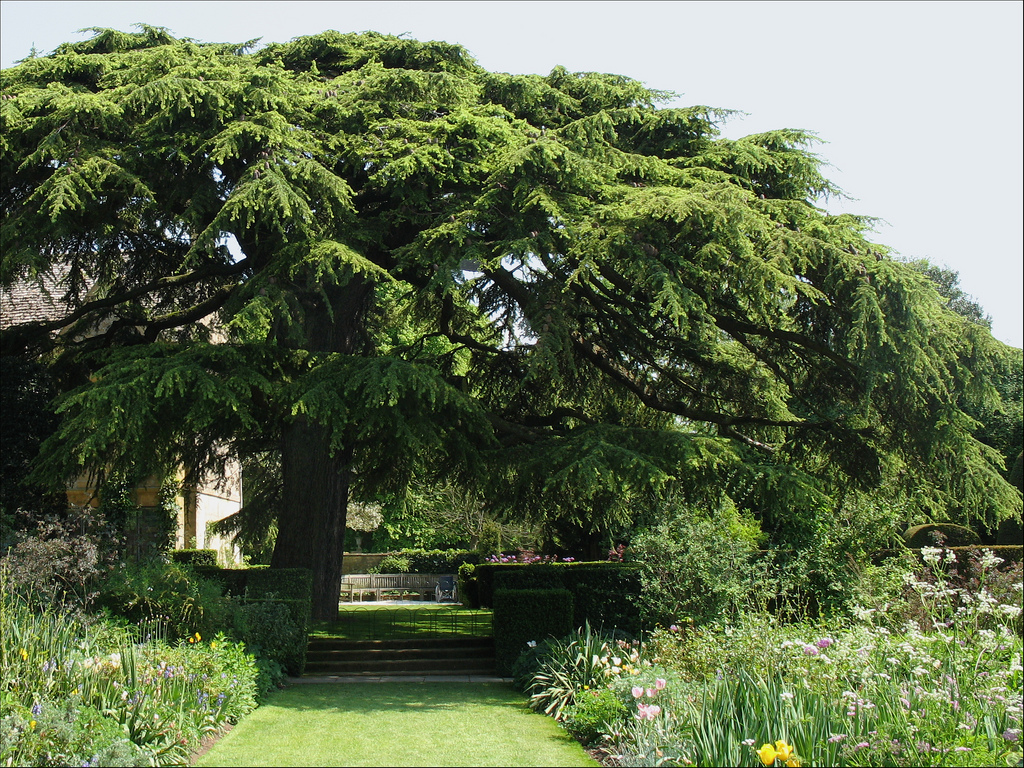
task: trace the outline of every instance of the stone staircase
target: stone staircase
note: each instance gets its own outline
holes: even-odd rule
[[[354,676],[495,675],[494,641],[492,637],[446,637],[385,640],[346,640],[327,638],[310,638],[304,676]]]

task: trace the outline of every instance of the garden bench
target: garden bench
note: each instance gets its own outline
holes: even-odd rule
[[[400,599],[407,595],[415,595],[418,600],[434,600],[435,589],[443,576],[454,578],[452,574],[405,574],[350,574],[342,576],[341,596],[343,602],[361,602],[368,593],[375,602],[393,596]]]

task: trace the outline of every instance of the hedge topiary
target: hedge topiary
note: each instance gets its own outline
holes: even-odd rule
[[[500,675],[510,676],[515,661],[531,642],[539,643],[550,637],[558,638],[567,635],[573,628],[573,596],[567,589],[507,589],[495,591],[493,597],[493,629],[495,641],[496,668]]]
[[[948,547],[981,545],[980,536],[969,528],[951,523],[932,523],[912,527],[904,531],[903,538],[907,547],[914,549],[939,546],[936,533],[942,537],[941,546]]]
[[[195,566],[217,567],[217,551],[213,549],[180,549],[180,550],[170,550],[170,559],[174,562]]]

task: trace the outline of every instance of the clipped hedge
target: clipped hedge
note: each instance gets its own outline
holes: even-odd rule
[[[640,590],[640,570],[636,565],[612,562],[575,562],[571,563],[487,563],[476,565],[470,575],[467,568],[460,571],[463,602],[470,601],[478,607],[494,607],[494,593],[502,589],[522,590],[531,589],[567,589],[573,596],[573,628],[582,626],[588,621],[595,628],[615,628],[634,634],[640,632],[640,614],[635,602]]]
[[[499,675],[510,676],[515,662],[530,642],[540,642],[551,637],[558,638],[569,634],[573,627],[573,595],[568,589],[499,589],[493,593],[493,624],[496,666]]]
[[[197,572],[220,583],[226,595],[239,598],[246,604],[270,601],[282,603],[288,608],[289,614],[298,631],[294,646],[279,659],[290,675],[297,676],[301,674],[305,664],[311,614],[312,572],[307,569],[273,569],[263,566],[235,569],[202,566],[196,568]]]
[[[213,549],[181,549],[169,551],[170,559],[174,562],[200,567],[217,567],[217,551]]]
[[[935,534],[940,534],[943,539],[942,546],[947,548],[977,545],[981,544],[980,536],[972,530],[963,526],[950,523],[931,523],[911,527],[904,532],[903,537],[906,546],[913,549],[936,546]]]
[[[245,598],[247,602],[273,599],[286,605],[289,609],[293,621],[298,629],[297,639],[294,649],[281,660],[291,676],[300,676],[305,666],[308,641],[308,634],[311,618],[312,572],[304,568],[281,569],[269,568],[258,570],[250,570],[246,583]]]

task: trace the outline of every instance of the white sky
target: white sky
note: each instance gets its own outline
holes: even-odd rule
[[[680,93],[676,106],[699,104],[741,110],[749,115],[729,120],[723,133],[732,137],[783,127],[810,130],[827,142],[815,150],[832,165],[826,174],[855,200],[829,203],[828,208],[883,218],[874,238],[909,258],[925,258],[959,272],[962,286],[992,317],[995,337],[1022,347],[1022,91],[1022,2],[701,2],[535,1],[387,2],[217,1],[135,2],[1,0],[0,5],[0,66],[9,67],[35,46],[46,54],[62,42],[86,39],[75,31],[91,25],[126,29],[138,22],[168,27],[174,35],[219,42],[280,42],[329,29],[378,32],[463,44],[482,66],[494,71],[546,74],[559,63],[572,71],[602,71],[630,76],[654,88]]]

